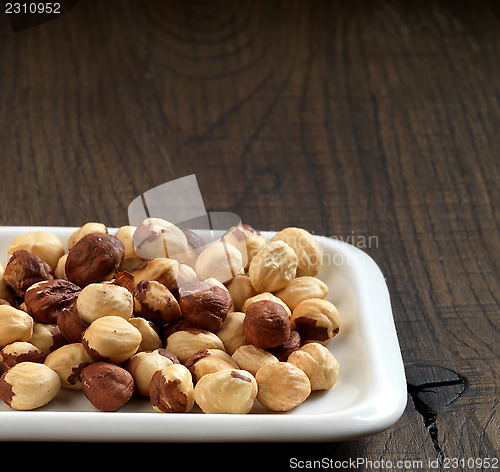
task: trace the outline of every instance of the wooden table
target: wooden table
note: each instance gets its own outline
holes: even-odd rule
[[[115,227],[127,223],[127,205],[142,192],[175,178],[196,173],[207,210],[235,212],[255,228],[276,229],[295,224],[320,234],[346,239],[365,249],[381,267],[388,281],[410,394],[405,414],[395,426],[373,437],[342,443],[178,446],[136,445],[93,445],[93,452],[115,452],[126,465],[132,453],[158,457],[167,462],[170,454],[186,455],[191,465],[208,457],[215,464],[226,456],[257,465],[263,461],[287,470],[291,460],[352,459],[419,462],[399,470],[430,470],[427,460],[480,459],[496,457],[499,447],[498,389],[499,381],[500,227],[500,3],[483,1],[400,2],[392,1],[120,1],[82,0],[59,19],[14,34],[5,15],[0,16],[0,222],[4,225],[79,225],[94,219]],[[83,463],[82,445],[51,445],[70,453]],[[356,470],[383,470],[367,462]],[[41,452],[46,446],[29,444],[29,448]],[[457,470],[471,470],[459,462]],[[496,470],[483,465],[476,470]]]

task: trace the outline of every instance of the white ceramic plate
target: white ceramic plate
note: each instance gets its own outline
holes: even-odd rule
[[[338,240],[319,236],[318,241],[324,253],[324,266],[319,276],[329,287],[328,299],[338,307],[342,320],[340,333],[327,345],[340,363],[340,373],[336,385],[327,392],[314,392],[303,404],[287,413],[268,413],[258,403],[248,415],[205,415],[198,409],[186,414],[162,414],[154,412],[147,399],[134,398],[117,412],[102,412],[95,409],[86,399],[81,391],[62,390],[50,404],[35,411],[15,411],[0,401],[0,440],[49,441],[167,441],[339,441],[375,434],[391,426],[400,418],[406,405],[407,396],[404,370],[392,314],[389,294],[383,275],[374,261],[360,249]],[[0,227],[0,260],[6,265],[6,247],[15,236],[24,232],[43,230],[51,231],[65,241],[76,228],[46,227]],[[264,232],[269,239],[274,233]]]

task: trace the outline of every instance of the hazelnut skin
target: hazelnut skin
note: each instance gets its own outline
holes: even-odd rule
[[[156,411],[165,413],[178,412],[188,412],[194,407],[194,389],[191,374],[185,366],[178,364],[172,364],[161,369],[155,372],[152,378],[149,393],[151,402],[153,407]]]
[[[267,349],[279,346],[288,340],[290,336],[290,324],[288,315],[285,310],[280,304],[267,300],[262,300],[252,303],[247,307],[244,322],[244,332],[248,341],[258,347]]]
[[[136,286],[134,291],[135,307],[135,311],[136,315],[152,321],[160,321],[166,323],[173,322],[181,316],[181,309],[177,301],[170,291],[162,284],[153,280],[143,280]]]
[[[125,369],[117,365],[103,362],[96,362],[84,368],[81,372],[81,378],[84,394],[94,407],[102,411],[115,411],[124,405],[131,397],[134,391],[134,381],[132,375]]]

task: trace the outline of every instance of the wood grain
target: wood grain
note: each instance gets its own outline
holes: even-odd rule
[[[306,459],[364,457],[375,460],[493,457],[499,450],[498,379],[499,366],[500,252],[500,3],[492,1],[457,2],[335,1],[139,1],[105,2],[86,0],[55,21],[13,34],[5,17],[0,17],[0,216],[3,225],[80,225],[92,219],[116,226],[127,223],[127,206],[138,194],[169,180],[196,172],[208,210],[237,212],[244,221],[266,230],[297,224],[317,233],[362,242],[373,236],[367,251],[380,264],[390,287],[396,324],[410,388],[408,406],[400,422],[382,434],[344,444],[259,445],[257,449],[285,469],[291,456]],[[231,449],[248,457],[248,448],[234,445]],[[143,445],[138,450],[150,453],[152,446]]]

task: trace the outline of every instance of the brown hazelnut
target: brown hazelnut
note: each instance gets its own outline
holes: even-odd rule
[[[286,286],[289,282],[295,278],[298,261],[295,252],[289,245],[282,241],[273,241],[266,245],[255,255],[250,264],[248,274],[252,284],[258,292],[273,292]]]
[[[65,266],[66,275],[69,280],[82,288],[92,283],[100,282],[112,278],[116,271],[123,261],[124,255],[124,246],[119,240],[108,234],[94,233],[90,233],[81,238],[69,251]]]
[[[5,283],[3,279],[4,271],[5,270],[4,266],[0,263],[0,299],[2,299],[12,305],[16,303],[15,295],[11,288]]]
[[[252,303],[247,307],[244,322],[244,332],[247,339],[250,343],[265,349],[275,347],[280,345],[287,341],[290,336],[290,328],[289,317],[285,310],[280,304],[267,300],[263,300]]]
[[[340,326],[340,316],[336,307],[330,301],[314,298],[303,301],[297,305],[292,314],[290,321],[292,328],[298,330],[304,342],[311,341],[317,341],[324,344],[338,334]]]
[[[149,394],[152,405],[156,411],[165,413],[176,412],[188,412],[194,407],[194,390],[191,375],[188,369],[182,365],[178,364],[172,364],[161,369],[155,372],[151,381]]]
[[[55,235],[46,231],[38,231],[34,232],[24,233],[14,238],[9,245],[7,252],[9,256],[14,252],[21,249],[26,250],[36,255],[50,266],[51,270],[55,269],[58,261],[64,253],[64,248],[60,239]]]
[[[184,284],[179,290],[179,299],[180,305],[184,319],[193,326],[212,331],[216,331],[220,328],[230,309],[232,304],[232,300],[228,291],[224,288],[210,281],[201,281]]]
[[[306,276],[316,276],[322,265],[322,252],[316,239],[307,231],[301,228],[291,227],[282,230],[275,235],[270,242],[279,241],[283,241],[293,248],[298,257],[297,273],[297,277]]]
[[[135,307],[135,313],[139,316],[152,321],[160,321],[166,323],[173,322],[181,316],[181,309],[177,301],[170,291],[162,284],[154,280],[143,280],[137,284],[134,291]]]
[[[0,381],[0,398],[10,407],[17,410],[30,410],[38,408],[48,403],[56,396],[60,389],[61,385],[59,377],[54,371],[44,364],[31,362],[21,362],[10,369],[1,376]]]
[[[118,365],[102,362],[96,362],[84,368],[81,372],[81,380],[84,394],[94,407],[103,411],[115,411],[124,405],[131,397],[134,391],[134,381],[132,375],[126,370]]]
[[[244,304],[241,311],[245,313],[248,306],[253,303],[257,301],[264,300],[269,300],[275,302],[279,304],[284,308],[290,318],[292,313],[289,307],[279,298],[269,292],[264,292],[247,299]]]
[[[26,291],[25,300],[27,311],[36,321],[43,323],[56,323],[59,315],[64,308],[68,308],[73,305],[81,290],[79,287],[71,282],[60,279],[53,279],[39,282],[33,285]]]
[[[89,323],[86,322],[76,314],[74,313],[72,309],[64,308],[61,312],[57,318],[57,325],[65,339],[70,343],[77,343],[81,342],[83,333],[88,327]]]
[[[17,341],[7,345],[0,352],[0,375],[6,370],[21,362],[43,362],[44,358],[44,354],[35,346],[28,342]]]
[[[296,330],[291,330],[290,336],[287,341],[280,345],[269,350],[273,355],[277,357],[279,361],[285,362],[292,353],[300,348],[302,344],[299,332]]]
[[[13,252],[5,269],[3,277],[4,282],[13,289],[18,296],[23,297],[27,289],[32,285],[38,282],[45,280],[53,279],[51,272],[50,267],[36,255],[25,250],[18,250]]]

